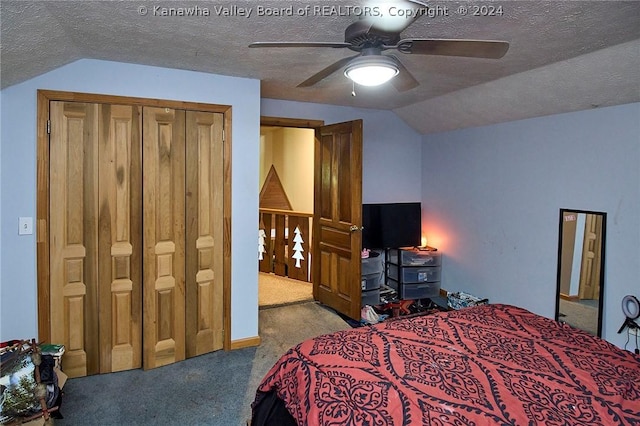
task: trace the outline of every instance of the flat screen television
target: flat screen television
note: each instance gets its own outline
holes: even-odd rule
[[[421,202],[409,202],[407,203],[389,203],[363,204],[362,219],[363,228],[362,235],[362,248],[378,249],[421,246]]]

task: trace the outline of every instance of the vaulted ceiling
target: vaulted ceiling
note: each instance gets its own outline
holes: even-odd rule
[[[327,66],[354,53],[348,49],[298,47],[249,49],[248,44],[257,41],[343,42],[346,26],[359,19],[370,1],[197,1],[0,1],[0,74],[2,89],[79,59],[89,58],[183,69],[261,80],[261,96],[269,98],[392,110],[421,134],[640,101],[640,1],[525,1],[477,2],[453,1],[425,2],[430,9],[403,31],[402,38],[482,39],[503,40],[511,43],[507,54],[499,60],[394,53],[420,84],[414,89],[398,93],[390,83],[374,88],[356,87],[354,97],[352,83],[339,70],[311,87],[296,87],[300,83]],[[401,8],[413,4],[399,1],[386,1]],[[189,9],[198,16],[175,16]]]

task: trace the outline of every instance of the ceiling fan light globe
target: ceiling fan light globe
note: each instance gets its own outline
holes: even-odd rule
[[[346,68],[344,74],[357,84],[365,86],[377,86],[385,83],[398,74],[399,70],[396,64],[391,58],[380,56],[378,57],[362,57],[355,60]]]

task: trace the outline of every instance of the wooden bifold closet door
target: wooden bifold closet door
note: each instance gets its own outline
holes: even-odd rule
[[[50,341],[64,344],[63,370],[72,377],[144,367],[152,368],[223,348],[222,228],[222,156],[223,114],[150,107],[70,102],[50,102],[50,187]]]
[[[139,108],[130,106],[59,102],[52,102],[50,106],[51,125],[50,148],[50,259],[51,342],[65,343],[64,370],[72,377],[141,367],[141,310],[140,261],[141,257],[140,178],[141,174]]]

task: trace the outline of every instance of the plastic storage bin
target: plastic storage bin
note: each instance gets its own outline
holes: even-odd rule
[[[435,297],[439,295],[440,291],[440,282],[431,282],[404,284],[401,285],[396,281],[392,279],[388,279],[387,284],[397,292],[400,299],[419,299]]]
[[[380,288],[383,281],[383,273],[381,272],[374,273],[361,276],[361,287],[362,291],[366,291]]]
[[[426,282],[433,282],[441,280],[441,267],[400,267],[393,264],[389,264],[388,275],[391,278],[399,282],[407,283]]]
[[[389,263],[399,264],[407,266],[441,266],[441,253],[437,251],[423,249],[408,248],[404,249],[389,249],[388,256]]]
[[[366,291],[362,291],[361,296],[361,306],[369,305],[371,306],[380,305],[380,288]]]
[[[361,273],[363,276],[368,274],[379,273],[384,271],[384,267],[383,256],[379,255],[380,256],[365,258],[361,259]]]

